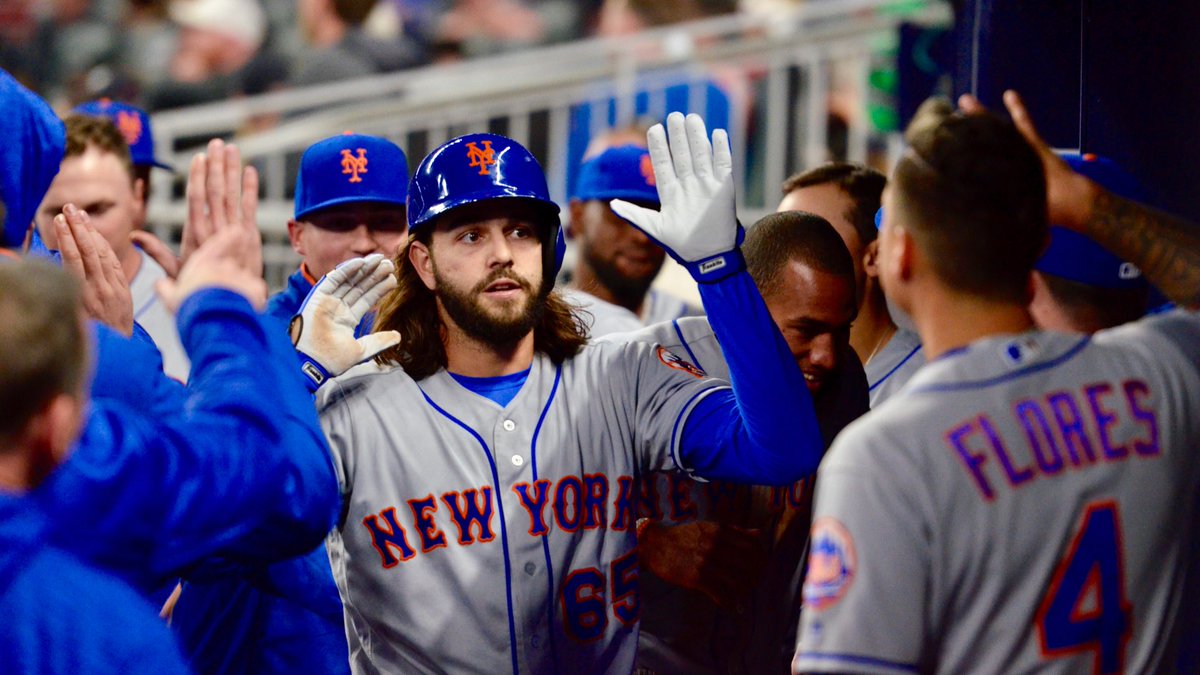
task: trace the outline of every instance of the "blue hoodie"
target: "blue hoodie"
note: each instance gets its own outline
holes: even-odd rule
[[[169,631],[146,601],[118,580],[87,567],[76,558],[45,544],[49,523],[32,498],[0,493],[0,616],[5,617],[5,627],[0,633],[0,667],[6,673],[36,673],[46,675],[85,673],[104,675],[188,673],[188,669]]]
[[[2,247],[16,249],[21,246],[41,200],[57,173],[65,151],[66,137],[64,124],[44,101],[18,83],[9,73],[0,68],[0,136],[4,141],[0,146],[0,200],[5,206]]]

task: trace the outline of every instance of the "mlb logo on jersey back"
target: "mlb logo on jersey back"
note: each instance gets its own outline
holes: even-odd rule
[[[808,573],[804,583],[803,596],[805,607],[815,610],[824,610],[836,605],[848,590],[854,579],[857,562],[852,537],[840,522],[830,517],[822,517],[814,521],[810,538],[810,556]]]
[[[1015,364],[1019,364],[1027,361],[1041,350],[1037,340],[1034,336],[1027,335],[1007,343],[1003,346],[1002,351],[1009,362]]]

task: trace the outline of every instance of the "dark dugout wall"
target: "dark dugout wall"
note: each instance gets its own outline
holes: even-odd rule
[[[961,0],[955,2],[954,59],[953,77],[955,93],[973,92],[990,108],[1002,110],[1001,94],[1008,87],[1022,93],[1044,136],[1054,146],[1105,155],[1123,165],[1142,181],[1155,205],[1200,223],[1200,3],[1190,0]]]

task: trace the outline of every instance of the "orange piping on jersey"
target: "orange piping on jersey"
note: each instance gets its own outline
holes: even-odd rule
[[[300,270],[303,276],[311,285],[315,286],[319,280],[314,278],[311,274],[307,268],[306,263],[301,263]]]

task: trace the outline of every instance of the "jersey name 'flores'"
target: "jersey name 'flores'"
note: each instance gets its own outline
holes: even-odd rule
[[[817,482],[811,555],[796,672],[1064,673],[1173,672],[1173,644],[1193,588],[1185,573],[1193,555],[1200,440],[1200,316],[1179,311],[1087,336],[1037,332],[988,338],[926,364],[897,396],[846,429],[822,463]]]
[[[521,390],[505,409],[463,387],[444,370],[417,382],[400,370],[360,366],[321,390],[318,403],[343,492],[343,519],[328,541],[332,566],[345,606],[352,665],[356,672],[470,671],[479,672],[628,672],[632,667],[639,615],[635,526],[638,476],[645,471],[678,468],[678,444],[686,417],[702,398],[729,384],[707,377],[660,346],[645,344],[591,344],[559,367],[539,353]]]

